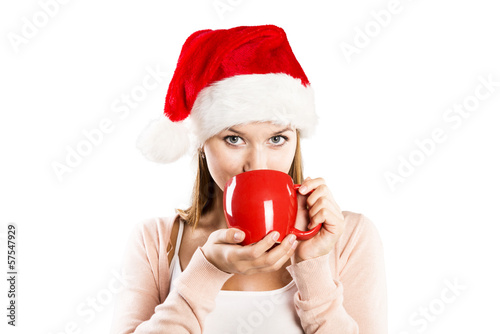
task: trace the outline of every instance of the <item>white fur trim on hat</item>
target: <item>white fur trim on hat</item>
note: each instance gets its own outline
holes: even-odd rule
[[[182,122],[173,122],[164,115],[159,118],[160,119],[153,120],[141,134],[137,142],[137,147],[146,158],[155,162],[162,163],[169,163],[177,160],[189,150],[190,144],[188,129]]]
[[[282,125],[291,125],[301,130],[301,137],[307,137],[311,136],[317,123],[317,117],[314,104],[314,93],[310,86],[304,86],[300,80],[283,73],[271,73],[267,74],[252,74],[229,77],[214,83],[201,90],[196,99],[191,112],[191,117],[196,137],[196,146],[200,147],[207,139],[223,130],[235,125],[261,121],[269,121]]]
[[[147,128],[141,134],[137,142],[137,147],[147,159],[160,163],[169,163],[177,160],[185,154],[192,148],[200,148],[206,140],[223,130],[235,125],[248,123],[269,121],[281,125],[291,125],[301,131],[301,137],[307,138],[313,134],[318,118],[315,112],[313,89],[308,85],[304,86],[300,80],[283,73],[272,73],[268,74],[257,74],[239,75],[227,78],[211,84],[200,91],[195,101],[189,117],[181,122],[173,122],[164,115],[158,119],[151,122]]]

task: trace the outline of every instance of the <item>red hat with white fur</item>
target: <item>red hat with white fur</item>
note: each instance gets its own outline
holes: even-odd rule
[[[207,139],[223,130],[235,125],[258,121],[271,121],[276,124],[294,126],[301,131],[301,137],[307,137],[312,134],[317,122],[317,117],[315,112],[313,91],[305,74],[292,51],[283,29],[273,25],[246,26],[217,30],[203,30],[193,33],[183,45],[176,69],[170,83],[165,102],[164,115],[151,123],[139,138],[137,146],[148,159],[161,163],[168,163],[177,160],[192,148],[200,148]]]

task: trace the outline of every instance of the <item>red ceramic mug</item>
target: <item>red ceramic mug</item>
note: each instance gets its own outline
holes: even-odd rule
[[[287,174],[280,171],[265,169],[261,169],[242,173],[234,176],[226,183],[223,198],[223,208],[228,227],[241,229],[245,234],[245,238],[240,244],[248,245],[259,241],[272,231],[277,231],[281,234],[276,242],[281,242],[286,235],[293,234],[297,236],[297,240],[307,240],[319,233],[322,223],[309,231],[302,231],[295,228],[295,224],[298,206],[297,201],[297,191],[301,184],[294,184],[292,178]]]

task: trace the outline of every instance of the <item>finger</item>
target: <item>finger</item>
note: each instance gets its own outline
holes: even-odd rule
[[[212,233],[213,239],[214,237],[214,243],[225,244],[236,244],[244,240],[245,234],[244,232],[238,229],[234,228],[229,228],[231,229],[221,229],[216,231]]]
[[[309,209],[309,216],[311,217],[317,214],[321,209],[325,208],[329,210],[333,213],[340,218],[341,214],[341,213],[332,202],[330,198],[326,197],[320,197]]]
[[[288,251],[281,259],[276,262],[276,270],[277,270],[287,263],[286,262],[291,258],[291,257],[294,253],[298,245],[298,241],[296,239]]]
[[[242,260],[246,260],[251,261],[256,259],[261,256],[274,245],[279,237],[279,232],[273,231],[267,235],[261,240],[254,244],[247,246],[242,247],[239,254]]]
[[[295,236],[291,237],[293,235],[289,235],[288,237],[283,240],[283,243],[273,249],[258,259],[254,261],[245,261],[247,265],[252,268],[247,273],[250,274],[257,272],[271,272],[276,271],[283,267],[294,253],[294,252],[297,247],[298,243]]]
[[[319,185],[324,184],[325,184],[325,180],[322,178],[317,178],[315,179],[308,179],[304,180],[300,188],[299,187],[299,192],[304,195],[317,188]]]
[[[323,208],[310,218],[310,221],[307,227],[308,229],[312,229],[313,228],[319,224],[324,223],[326,220],[327,214],[327,210]]]
[[[314,190],[307,198],[307,203],[310,207],[311,206],[321,197],[325,197],[332,198],[333,200],[333,196],[326,185],[325,184],[321,184],[316,188]]]
[[[255,261],[254,265],[260,268],[264,268],[268,267],[272,270],[276,270],[280,268],[279,263],[283,262],[283,260],[289,258],[288,254],[294,245],[296,241],[296,235],[291,234],[284,238],[280,244],[268,252],[264,254]]]
[[[343,224],[344,220],[343,216],[338,216],[333,212],[332,211],[325,208],[323,208],[317,212],[312,218],[311,216],[310,222],[308,226],[308,230],[313,228],[319,224],[324,224],[327,225],[323,227],[327,228],[327,229],[333,226],[335,226]]]
[[[320,185],[317,189],[308,196],[306,200],[309,207],[311,207],[321,198],[326,198],[336,210],[337,210],[340,214],[341,210],[339,206],[333,197],[332,193],[326,185]]]

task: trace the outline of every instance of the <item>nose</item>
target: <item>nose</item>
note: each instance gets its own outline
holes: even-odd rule
[[[248,149],[247,155],[246,153],[243,169],[244,172],[261,169],[269,169],[268,162],[268,158],[266,150],[258,147]]]

